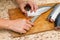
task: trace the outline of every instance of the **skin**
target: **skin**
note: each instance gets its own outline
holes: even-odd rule
[[[31,8],[31,12],[34,11],[35,11],[39,8],[38,7],[32,0],[28,0],[27,2],[23,0],[16,0],[16,1],[18,4],[22,12],[27,13],[27,12],[24,8],[28,3]]]
[[[28,20],[24,19],[20,19],[12,20],[0,19],[0,29],[6,29],[10,30],[21,33],[26,33],[29,29],[30,31],[30,29],[34,24]]]
[[[29,29],[30,31],[30,28],[35,24],[29,21],[30,20],[22,19],[11,20],[1,19],[0,17],[0,29],[6,29],[14,31],[20,33],[26,33]],[[36,11],[37,7],[34,2],[33,2],[30,0],[29,0],[26,2],[23,0],[16,0],[17,4],[19,4],[19,6],[22,12],[24,12],[26,15],[27,11],[23,8],[27,5],[25,4],[29,4],[31,8],[31,11]]]

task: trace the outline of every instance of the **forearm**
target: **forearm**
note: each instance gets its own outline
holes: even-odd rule
[[[3,29],[8,28],[9,20],[5,19],[1,19],[0,17],[0,29]]]

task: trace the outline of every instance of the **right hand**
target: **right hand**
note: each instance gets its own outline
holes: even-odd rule
[[[28,29],[29,30],[34,24],[28,20],[24,19],[16,19],[18,20],[13,20],[8,23],[9,28],[8,26],[7,28],[16,32],[22,33],[26,33]]]

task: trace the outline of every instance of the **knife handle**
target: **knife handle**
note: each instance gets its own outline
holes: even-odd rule
[[[48,20],[52,22],[54,22],[56,18],[60,12],[60,4],[57,4],[54,8],[53,10],[48,17]]]
[[[56,29],[60,29],[60,14],[59,14],[56,19],[54,23],[55,23],[55,27]]]
[[[55,22],[55,26],[60,26],[60,14],[59,14],[56,19]]]

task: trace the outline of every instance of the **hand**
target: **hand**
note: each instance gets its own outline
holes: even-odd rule
[[[27,4],[31,7],[31,11],[36,11],[38,7],[34,2],[31,2],[34,0],[30,1],[32,0],[28,0],[27,2],[23,0],[16,0],[19,5],[20,8],[22,12],[27,13],[27,12],[24,8]]]
[[[18,20],[13,20],[8,23],[8,26],[10,27],[5,27],[16,32],[22,33],[26,33],[28,29],[29,30],[34,24],[28,20],[24,19],[16,19]]]

